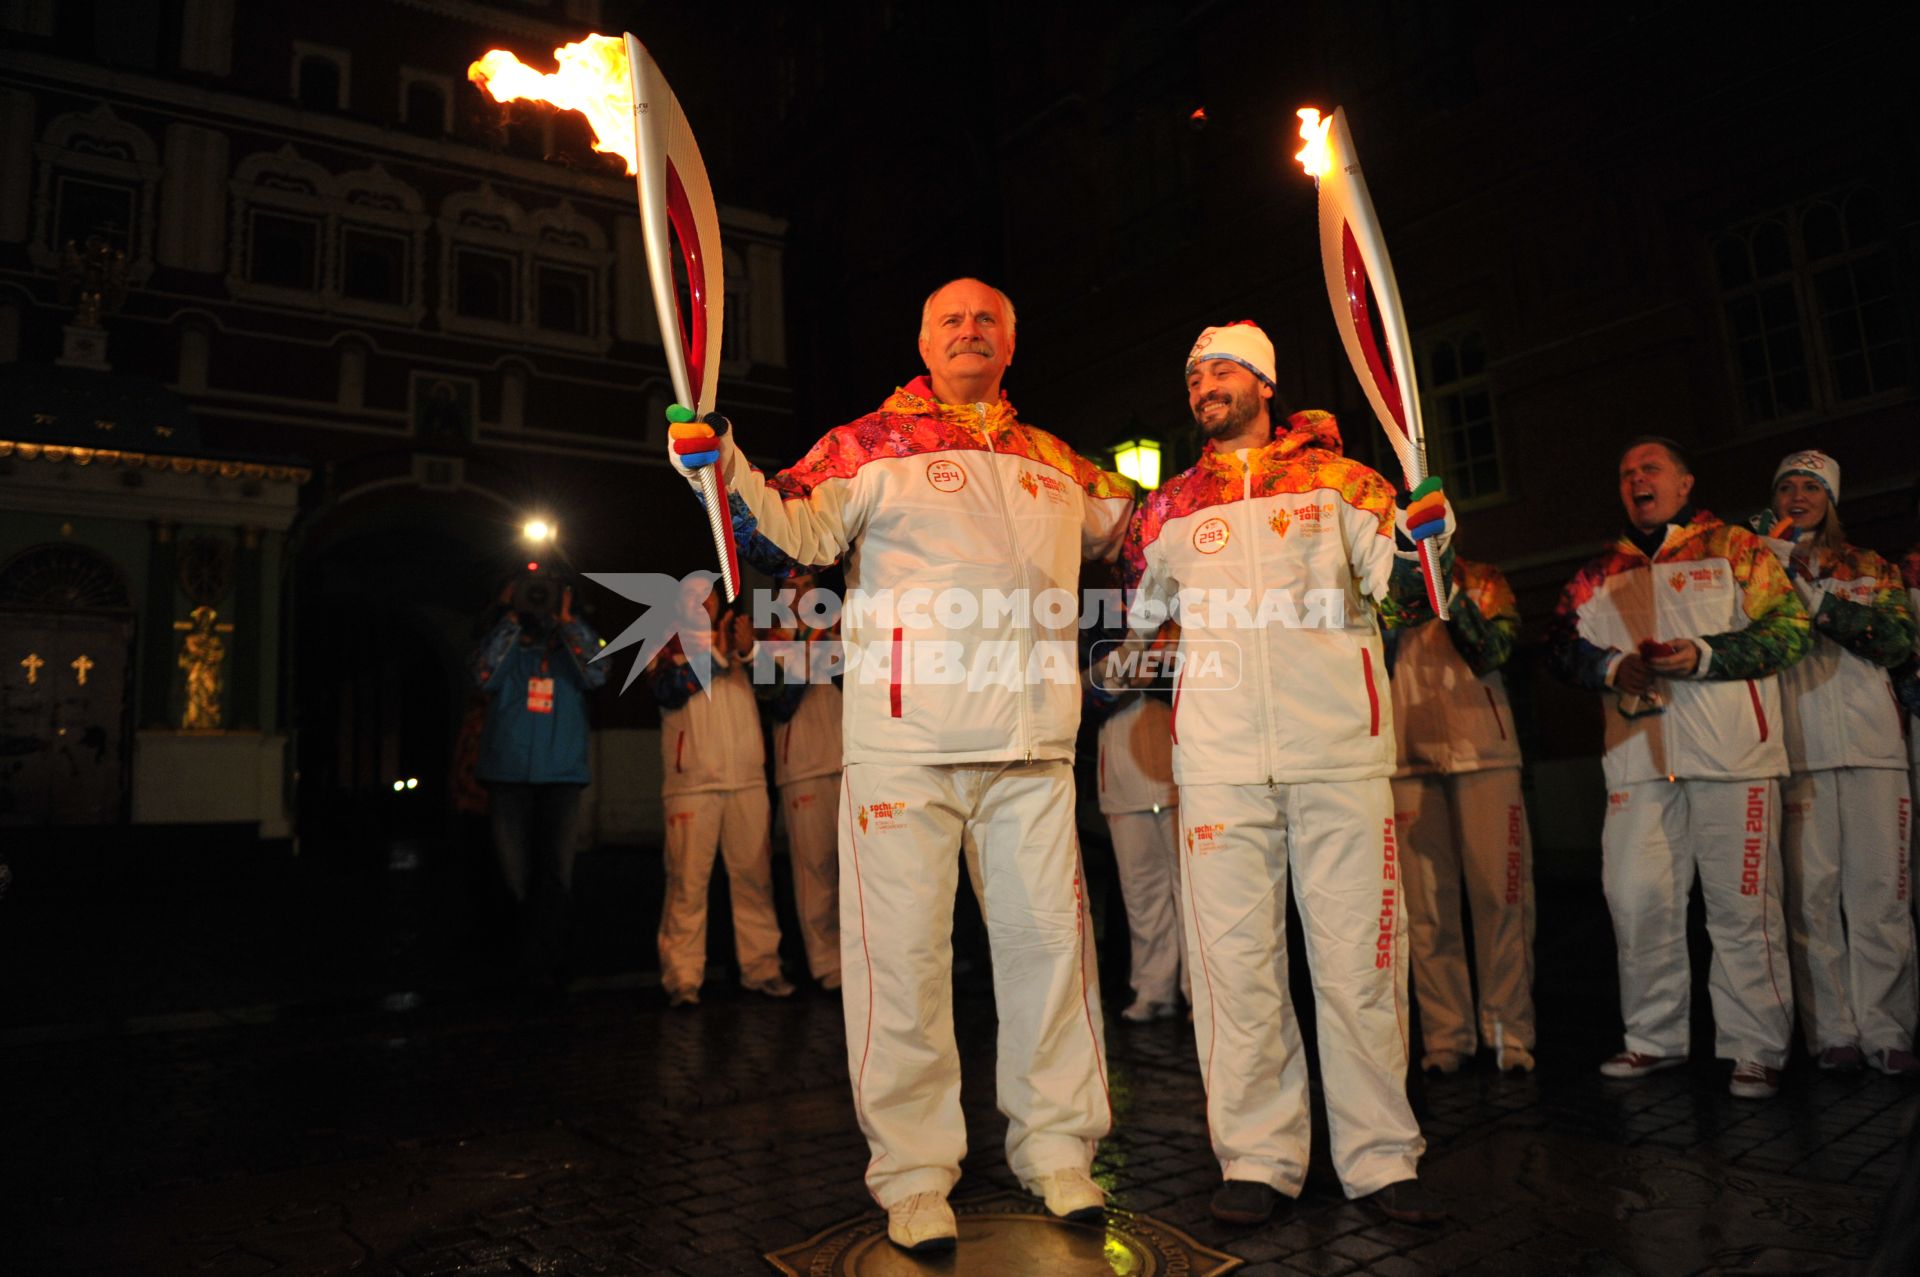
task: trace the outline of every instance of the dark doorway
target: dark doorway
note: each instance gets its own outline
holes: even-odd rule
[[[501,558],[503,522],[454,498],[417,495],[360,509],[348,505],[323,523],[299,560],[295,605],[300,833],[311,844],[377,853],[398,838],[437,841],[449,829],[453,751],[465,700],[474,619],[484,611]]]

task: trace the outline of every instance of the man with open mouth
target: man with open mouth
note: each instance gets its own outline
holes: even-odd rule
[[[1561,678],[1606,699],[1603,769],[1609,793],[1602,834],[1602,881],[1618,941],[1624,1048],[1600,1066],[1607,1078],[1634,1079],[1686,1063],[1689,1052],[1690,965],[1686,940],[1687,898],[1698,873],[1714,955],[1710,979],[1718,1055],[1736,1062],[1729,1089],[1737,1098],[1771,1098],[1787,1056],[1792,1020],[1779,866],[1779,783],[1788,771],[1776,674],[1804,657],[1810,642],[1808,614],[1772,553],[1748,529],[1729,525],[1691,504],[1694,477],[1680,444],[1648,435],[1628,443],[1617,476],[1628,525],[1615,545],[1582,568],[1564,589],[1550,634],[1551,662]]]

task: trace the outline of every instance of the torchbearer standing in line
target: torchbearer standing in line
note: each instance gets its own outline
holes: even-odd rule
[[[750,673],[755,641],[746,616],[722,612],[716,593],[695,581],[682,588],[706,590],[690,612],[707,620],[709,629],[686,632],[655,658],[646,675],[661,714],[666,887],[658,938],[663,988],[672,1007],[697,1005],[706,970],[708,893],[716,853],[723,860],[728,878],[736,948],[743,988],[777,998],[791,996],[794,987],[782,975],[778,950],[780,935],[773,897],[769,835],[770,813],[764,774],[764,746]],[[689,662],[687,648],[703,649],[704,662]],[[703,665],[708,670],[704,684],[697,670]]]
[[[1194,1017],[1211,1140],[1224,1176],[1210,1209],[1221,1222],[1256,1225],[1302,1189],[1310,1155],[1308,1071],[1288,989],[1285,929],[1289,878],[1302,916],[1315,989],[1319,1051],[1334,1164],[1348,1198],[1368,1198],[1394,1219],[1416,1223],[1442,1219],[1445,1209],[1416,1179],[1424,1142],[1406,1097],[1407,1045],[1405,915],[1392,808],[1393,726],[1375,605],[1397,589],[1423,592],[1416,545],[1449,534],[1452,520],[1434,481],[1399,519],[1392,484],[1344,455],[1334,418],[1323,412],[1295,413],[1277,435],[1270,413],[1275,377],[1273,344],[1257,326],[1247,321],[1202,331],[1185,364],[1190,408],[1206,444],[1199,462],[1150,495],[1134,518],[1123,559],[1134,644],[1150,639],[1180,595],[1183,669],[1171,713],[1174,771],[1180,786],[1184,922],[1193,969]],[[1250,597],[1251,616],[1224,601]]]
[[[1170,689],[1163,678],[1156,686],[1111,693],[1092,688],[1090,705],[1104,716],[1097,731],[1097,799],[1108,826],[1128,922],[1130,956],[1129,979],[1135,997],[1121,1014],[1129,1022],[1142,1023],[1178,1016],[1180,997],[1192,998],[1179,900],[1178,791],[1172,772]],[[1177,643],[1177,626],[1169,625],[1163,644]]]
[[[838,990],[842,983],[838,893],[837,822],[842,765],[842,690],[836,679],[807,677],[828,667],[814,658],[819,645],[839,644],[837,624],[818,631],[796,618],[796,629],[769,631],[770,640],[800,645],[802,669],[783,676],[773,686],[763,688],[775,724],[772,732],[775,778],[788,845],[798,918],[812,976],[826,990]],[[799,574],[780,583],[780,600],[789,612],[815,588],[812,574]]]
[[[1914,621],[1898,571],[1873,551],[1846,543],[1837,512],[1841,467],[1823,452],[1807,449],[1780,461],[1763,534],[1812,617],[1814,640],[1807,658],[1780,674],[1791,775],[1783,787],[1782,853],[1795,1000],[1807,1049],[1823,1070],[1851,1070],[1865,1061],[1890,1076],[1920,1073],[1912,1048],[1920,997],[1917,991],[1909,850],[1912,803],[1900,712],[1887,671],[1909,659],[1915,638]]]
[[[1602,833],[1602,881],[1617,940],[1625,1039],[1623,1049],[1600,1066],[1605,1076],[1631,1080],[1686,1063],[1689,1053],[1690,962],[1686,940],[1688,896],[1698,874],[1713,952],[1710,980],[1718,1055],[1736,1062],[1729,1089],[1738,1098],[1765,1099],[1776,1095],[1791,1036],[1791,988],[1779,878],[1779,780],[1788,773],[1777,673],[1803,658],[1810,643],[1808,615],[1778,562],[1754,534],[1692,506],[1693,474],[1678,443],[1649,435],[1630,441],[1619,462],[1619,491],[1629,525],[1613,547],[1584,566],[1564,589],[1551,630],[1552,667],[1566,682],[1604,696],[1606,809]]]
[[[976,279],[958,279],[940,288],[924,303],[918,347],[929,374],[892,393],[877,411],[829,432],[796,464],[769,480],[750,464],[723,428],[673,411],[674,460],[696,482],[702,465],[723,468],[738,542],[750,562],[773,573],[845,562],[849,595],[903,600],[895,619],[849,608],[843,620],[848,657],[840,848],[843,1003],[856,1112],[873,1154],[865,1181],[889,1217],[889,1239],[912,1251],[952,1248],[958,1232],[948,1200],[966,1145],[951,1007],[952,915],[963,842],[979,855],[999,1021],[997,1088],[1011,1169],[1059,1217],[1098,1219],[1106,1197],[1088,1173],[1096,1143],[1111,1128],[1095,961],[1075,832],[1072,754],[1081,706],[1074,586],[1082,559],[1116,554],[1133,501],[1129,483],[1088,463],[1056,437],[1020,421],[1000,386],[1014,350],[1015,313],[1004,293]],[[1070,601],[1064,616],[971,606],[1021,590],[1034,601],[1057,589]],[[909,618],[907,592],[930,595],[931,609]]]
[[[1520,785],[1521,756],[1501,671],[1519,634],[1520,618],[1512,590],[1498,568],[1455,558],[1447,620],[1435,618],[1423,595],[1385,611],[1399,764],[1392,787],[1408,895],[1414,988],[1421,1010],[1424,1070],[1451,1075],[1482,1046],[1493,1049],[1499,1070],[1532,1071],[1535,1023],[1532,995],[1534,904],[1529,828]],[[1479,1001],[1478,1036],[1463,933],[1461,890],[1463,876],[1471,911]]]

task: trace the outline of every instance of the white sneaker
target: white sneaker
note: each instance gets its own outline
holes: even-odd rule
[[[1085,1171],[1077,1168],[1066,1168],[1038,1176],[1028,1186],[1031,1191],[1042,1197],[1049,1212],[1058,1217],[1080,1222],[1088,1222],[1101,1218],[1106,1205],[1106,1193]]]
[[[922,1253],[954,1249],[957,1241],[957,1222],[944,1194],[936,1191],[926,1191],[911,1195],[888,1208],[888,1237],[893,1244],[908,1251]]]
[[[1448,1050],[1440,1050],[1427,1053],[1423,1058],[1421,1066],[1424,1072],[1450,1075],[1458,1073],[1463,1066],[1464,1058],[1461,1053]]]
[[[1534,1071],[1535,1059],[1527,1048],[1511,1044],[1503,1047],[1497,1052],[1497,1066],[1500,1072],[1521,1072],[1530,1073]]]

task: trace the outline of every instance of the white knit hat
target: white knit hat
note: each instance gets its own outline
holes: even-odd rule
[[[1275,385],[1275,357],[1273,345],[1265,333],[1252,320],[1242,320],[1227,325],[1208,327],[1198,337],[1189,354],[1184,371],[1189,373],[1197,363],[1205,359],[1227,359],[1245,366],[1270,387]]]
[[[1781,478],[1790,474],[1799,474],[1814,478],[1827,490],[1830,502],[1837,504],[1841,485],[1841,471],[1837,462],[1825,453],[1811,449],[1790,454],[1780,462],[1773,479],[1773,484],[1777,486]]]

